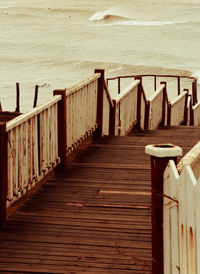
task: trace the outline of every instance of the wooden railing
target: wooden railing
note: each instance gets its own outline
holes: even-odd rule
[[[125,89],[113,99],[113,106],[110,111],[111,115],[110,122],[110,135],[125,135],[129,133],[133,126],[138,129],[148,129],[152,130],[156,129],[161,125],[188,125],[186,124],[192,125],[192,111],[191,96],[188,95],[188,90],[184,90],[176,99],[169,103],[167,92],[167,83],[162,81],[157,89],[147,101],[141,81],[141,77],[137,76],[133,82]],[[133,89],[132,86],[136,88],[137,85],[137,89]],[[137,84],[135,87],[135,82]]]
[[[13,119],[7,122],[0,122],[0,198],[0,226],[4,225],[6,220],[7,208],[30,190],[48,174],[53,169],[58,166],[57,171],[65,171],[68,155],[84,140],[95,131],[96,136],[101,136],[109,132],[109,113],[112,106],[112,102],[105,84],[103,70],[96,70],[94,75],[77,85],[69,89],[54,91],[54,97],[44,104],[37,107],[32,110]]]
[[[109,135],[110,129],[111,126],[112,128],[112,121],[110,121],[110,118],[111,112],[114,106],[111,96],[106,83],[104,79],[103,99],[103,112],[102,129],[102,136],[105,135]]]
[[[140,82],[139,80],[135,80],[120,94],[114,99],[113,98],[113,103],[114,107],[112,109],[112,119],[111,117],[112,130],[111,134],[116,135],[126,135],[132,128],[137,122],[137,102],[138,90],[138,86]]]
[[[97,128],[97,105],[98,83],[98,79],[100,78],[100,74],[96,73],[88,79],[73,87],[64,91],[66,98],[65,97],[66,103],[65,101],[66,109],[65,117],[66,123],[66,140],[67,154],[69,154],[84,140]],[[56,90],[53,94],[58,94],[63,91]]]
[[[185,91],[174,100],[170,103],[170,125],[174,126],[182,124],[187,124],[187,112],[188,96],[188,92]]]
[[[0,164],[0,225],[5,224],[6,214],[6,208],[11,205],[40,181],[60,162],[58,170],[65,171],[67,164],[68,155],[72,153],[83,141],[93,134],[94,138],[106,135],[127,135],[133,127],[140,129],[155,129],[160,125],[170,125],[176,115],[179,119],[176,124],[182,123],[183,112],[185,121],[188,111],[187,92],[180,95],[176,101],[171,104],[171,113],[166,88],[166,83],[161,82],[161,84],[151,98],[147,101],[142,84],[142,80],[141,76],[137,76],[133,82],[121,93],[114,98],[111,98],[107,85],[104,78],[104,70],[95,70],[94,74],[84,81],[69,89],[59,90],[54,90],[54,97],[44,104],[5,123],[0,122],[0,156],[2,160]],[[190,103],[190,115],[196,123],[196,116],[198,105],[192,107]],[[175,111],[175,107],[181,109]],[[180,117],[177,112],[181,113]]]
[[[38,107],[27,113],[19,116],[6,124],[6,130],[8,142],[7,145],[8,179],[7,206],[9,206],[18,199],[30,189],[39,181],[51,170],[59,163],[58,151],[57,118],[56,120],[58,103],[62,97],[56,96],[43,105]]]
[[[200,273],[200,215],[199,211],[200,203],[200,184],[199,179],[200,171],[199,150],[200,144],[198,143],[182,160],[178,165],[178,170],[177,170],[174,162],[170,161],[168,166],[164,174],[164,203],[163,208],[164,220],[163,224],[164,230],[164,273]]]
[[[122,93],[121,92],[121,80],[124,79],[132,78],[133,79],[139,78],[141,79],[141,83],[143,83],[143,79],[148,78],[152,78],[153,82],[153,90],[156,91],[158,86],[159,84],[160,86],[160,81],[165,81],[167,84],[167,81],[171,79],[175,79],[177,83],[177,96],[181,94],[182,84],[182,80],[187,80],[191,81],[191,89],[192,101],[192,105],[194,105],[198,102],[197,93],[197,79],[196,77],[188,76],[167,75],[152,74],[145,74],[141,75],[129,75],[113,77],[107,78],[107,83],[109,87],[109,83],[113,81],[117,81],[118,90],[118,94]],[[183,90],[185,88],[184,86]]]
[[[164,119],[164,117],[163,108],[165,111],[165,100],[164,93],[165,85],[163,84],[153,93],[148,102],[149,106],[149,120],[148,129],[153,130],[158,128],[158,127]]]
[[[190,109],[189,107],[190,113],[190,125],[199,126],[200,126],[200,102],[195,105],[194,106],[190,105]]]

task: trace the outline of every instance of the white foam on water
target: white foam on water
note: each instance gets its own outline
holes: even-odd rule
[[[115,7],[111,7],[111,8],[104,11],[99,11],[92,15],[89,19],[89,21],[94,21],[92,22],[99,21],[106,19],[110,17],[118,17],[129,19],[134,19],[132,18],[128,15],[126,11],[123,12],[118,6]]]
[[[105,24],[99,25],[97,26],[113,26],[117,25],[126,26],[142,26],[146,27],[157,26],[169,25],[180,24],[184,24],[188,22],[186,21],[147,21],[131,20],[125,20],[127,21],[114,22],[109,24]]]

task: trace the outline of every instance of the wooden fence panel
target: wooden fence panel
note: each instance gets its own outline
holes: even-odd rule
[[[185,119],[185,113],[187,106],[187,99],[188,93],[186,92],[184,92],[176,98],[172,103],[171,101],[171,118],[170,125],[174,126],[179,125],[183,123]]]
[[[92,76],[83,82],[67,90],[66,95],[66,114],[67,126],[66,130],[67,138],[67,150],[69,154],[75,147],[96,129],[97,125],[97,98],[98,80],[101,74],[97,73]]]
[[[199,208],[200,186],[199,181],[197,182],[191,167],[189,166],[184,166],[179,177],[177,170],[173,161],[170,161],[168,166],[165,171],[164,176],[164,203],[163,207],[164,221],[163,223],[164,227],[164,273],[179,273],[183,274],[190,273],[200,273],[200,258],[199,254],[200,250],[200,227],[199,229],[200,217]]]
[[[163,110],[163,94],[165,86],[165,85],[162,84],[153,94],[150,98],[149,101],[149,125],[148,129],[152,130],[157,129],[161,122],[162,122]]]
[[[163,223],[164,229],[163,227],[164,237],[164,273],[167,274],[174,273],[179,273],[177,266],[179,266],[179,244],[177,240],[178,238],[178,205],[177,201],[178,193],[178,180],[179,176],[175,166],[174,161],[170,160],[168,166],[165,171],[164,177],[165,181],[164,186],[164,194],[163,217]]]
[[[115,107],[115,135],[126,135],[137,122],[137,105],[138,97],[137,99],[138,93],[138,86],[140,82],[139,80],[134,80],[131,84],[118,95],[113,101],[113,103]]]
[[[54,96],[54,98],[50,100],[45,104],[38,107],[8,122],[6,126],[8,137],[8,145],[7,143],[8,151],[8,185],[7,206],[9,206],[24,194],[47,174],[58,162],[58,134],[56,130],[57,128],[57,117],[54,117],[55,113],[57,116],[57,102],[62,98],[59,96]]]

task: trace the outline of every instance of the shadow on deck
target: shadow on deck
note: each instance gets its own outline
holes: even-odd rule
[[[149,156],[144,153],[145,144],[162,143],[172,143],[182,147],[184,154],[195,144],[199,141],[200,129],[195,127],[185,127],[172,127],[165,130],[138,132],[126,137],[105,137],[89,146],[73,164],[66,175],[58,174],[52,177],[13,214],[8,218],[6,230],[0,231],[0,272],[7,273],[134,273],[151,273],[151,194],[150,161]]]

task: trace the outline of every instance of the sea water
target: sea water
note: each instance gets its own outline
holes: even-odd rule
[[[20,82],[21,102],[21,108],[24,112],[32,107],[35,85],[39,84],[39,104],[52,96],[52,89],[67,88],[92,74],[95,68],[105,68],[107,77],[120,75],[154,73],[165,74],[190,75],[200,76],[200,0],[194,0],[80,0],[0,0],[0,54],[1,58],[0,67],[0,98],[3,109],[15,110],[15,83]]]

